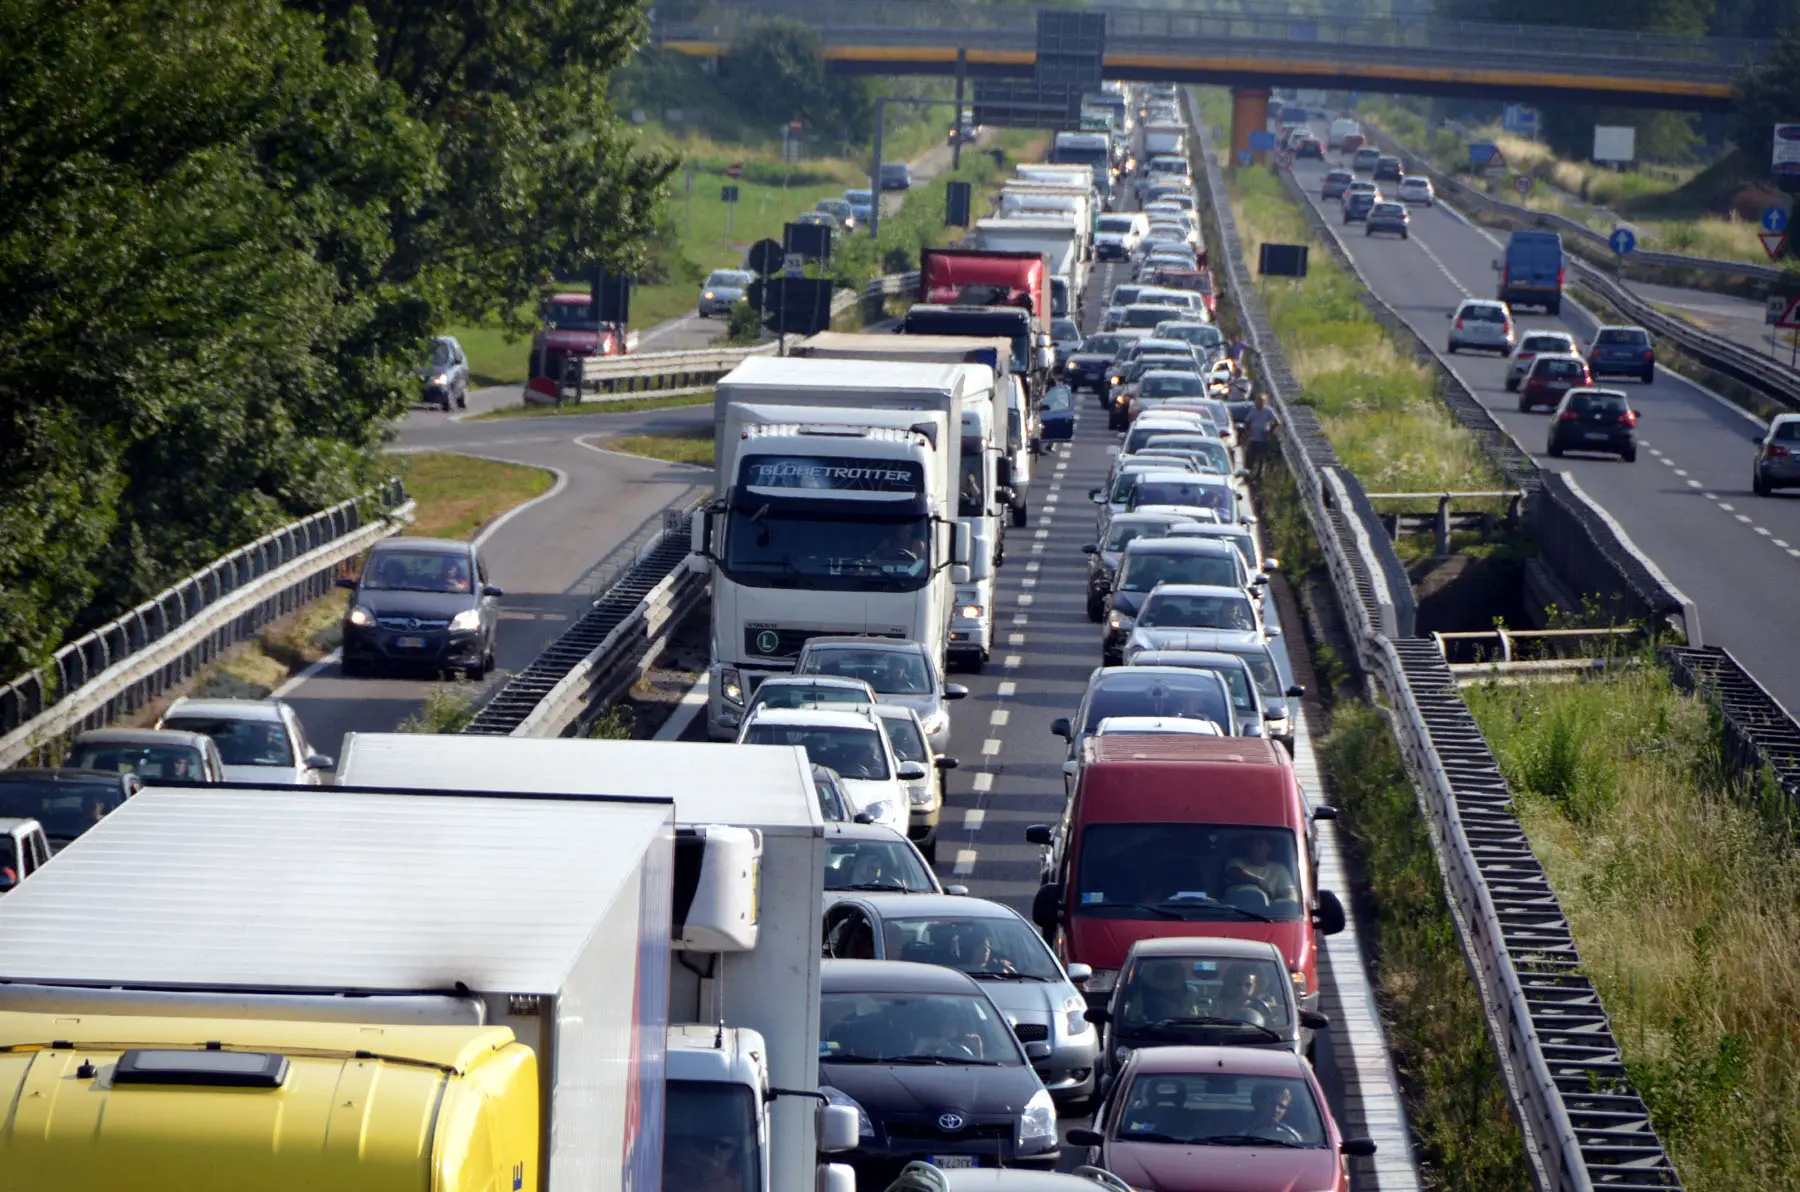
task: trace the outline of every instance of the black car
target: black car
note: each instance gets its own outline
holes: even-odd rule
[[[1342,202],[1344,223],[1348,224],[1366,219],[1377,202],[1377,195],[1366,191],[1349,191],[1344,196]]]
[[[1634,462],[1636,457],[1635,432],[1637,414],[1630,408],[1626,395],[1619,390],[1580,388],[1567,392],[1551,416],[1546,453],[1559,458],[1569,451],[1595,452],[1618,455],[1625,462]]]
[[[0,818],[27,818],[39,821],[54,852],[58,852],[141,789],[141,781],[135,773],[67,767],[0,771]]]
[[[1396,156],[1379,156],[1373,168],[1373,178],[1378,181],[1391,181],[1398,182],[1405,176],[1400,158]]]
[[[881,191],[902,190],[909,190],[912,184],[912,179],[909,164],[901,162],[883,162],[880,167],[878,173]]]
[[[827,959],[821,965],[819,1076],[821,1090],[831,1102],[856,1106],[864,1123],[857,1150],[832,1156],[854,1167],[859,1187],[885,1188],[906,1164],[919,1159],[941,1166],[1021,1167],[1052,1171],[1059,1156],[1055,1103],[1033,1069],[1032,1060],[1049,1058],[1049,1042],[1022,1044],[977,981],[953,968],[897,961]]]
[[[487,568],[478,551],[469,542],[421,538],[393,538],[378,544],[365,558],[359,579],[339,579],[337,585],[354,592],[343,624],[342,671],[347,677],[362,674],[379,665],[459,669],[478,680],[493,668],[501,590],[488,582]]]
[[[1295,151],[1296,159],[1324,160],[1324,149],[1323,144],[1317,137],[1305,137],[1298,141]]]

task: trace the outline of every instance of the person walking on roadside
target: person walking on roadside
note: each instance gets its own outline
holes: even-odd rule
[[[1254,406],[1245,417],[1244,427],[1247,438],[1246,455],[1246,465],[1253,475],[1260,479],[1275,428],[1279,425],[1279,419],[1275,412],[1268,407],[1266,394],[1259,393],[1254,396]]]

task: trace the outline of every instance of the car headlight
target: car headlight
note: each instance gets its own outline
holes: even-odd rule
[[[1022,1150],[1030,1144],[1034,1150],[1055,1144],[1057,1137],[1057,1117],[1053,1099],[1048,1091],[1040,1088],[1030,1099],[1021,1115],[1018,1130],[1018,1143]]]
[[[1128,1060],[1133,1052],[1132,1048],[1123,1045],[1115,1047],[1113,1054],[1114,1065],[1122,1067]]]
[[[1108,628],[1114,632],[1123,633],[1131,631],[1135,624],[1135,618],[1130,616],[1115,612],[1109,615]]]
[[[962,618],[974,620],[981,618],[984,611],[983,606],[979,604],[965,604],[960,607],[959,614]]]
[[[742,706],[744,702],[743,687],[739,669],[727,667],[720,671],[720,695],[726,702]]]
[[[457,613],[450,621],[449,627],[450,631],[473,631],[480,628],[480,613],[478,609],[467,609]]]
[[[949,722],[949,715],[944,709],[939,708],[922,718],[922,724],[927,736],[936,735],[948,729]]]
[[[831,1086],[820,1086],[819,1091],[828,1104],[854,1109],[857,1115],[859,1138],[873,1138],[874,1133],[871,1119],[859,1102]]]
[[[1071,994],[1063,999],[1062,1009],[1066,1017],[1065,1025],[1066,1033],[1072,1036],[1083,1034],[1090,1026],[1086,1018],[1086,1000],[1081,994]]]
[[[715,292],[711,290],[708,290],[703,293],[703,298],[707,300],[714,300],[716,296]]]
[[[439,373],[434,376],[432,380],[432,384],[441,386],[449,383],[449,377],[447,373]]]
[[[1290,970],[1290,976],[1296,998],[1303,997],[1307,994],[1308,984],[1306,974],[1299,970]]]
[[[1092,994],[1110,994],[1115,988],[1119,973],[1118,969],[1095,968],[1090,978],[1084,985],[1084,991],[1092,1002]]]
[[[932,791],[929,783],[923,783],[910,788],[908,793],[911,806],[925,808],[929,808],[932,803]]]
[[[348,615],[348,620],[351,625],[365,628],[374,625],[375,619],[371,612],[364,607],[359,605],[351,609]]]
[[[894,814],[889,803],[884,800],[877,800],[869,803],[860,810],[874,822],[884,822],[894,818]]]

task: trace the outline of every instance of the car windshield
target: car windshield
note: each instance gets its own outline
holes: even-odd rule
[[[1165,592],[1151,595],[1142,607],[1137,622],[1143,628],[1200,628],[1246,631],[1256,628],[1254,616],[1247,598],[1227,595],[1195,595]]]
[[[1626,408],[1625,398],[1612,394],[1596,393],[1594,394],[1576,394],[1569,400],[1569,406],[1572,411],[1578,413],[1599,413],[1612,414],[1623,413]]]
[[[1097,231],[1112,233],[1129,233],[1133,227],[1133,217],[1127,215],[1123,216],[1102,216],[1098,223]]]
[[[1064,318],[1052,319],[1052,335],[1055,340],[1062,341],[1080,341],[1079,327],[1074,320]]]
[[[1129,542],[1142,538],[1159,538],[1166,535],[1169,522],[1126,522],[1116,518],[1109,528],[1107,537],[1103,545],[1104,550],[1110,552],[1123,551]]]
[[[1599,331],[1597,343],[1609,345],[1629,345],[1640,346],[1648,342],[1648,334],[1640,328],[1610,328]]]
[[[1139,328],[1152,329],[1158,324],[1167,320],[1170,307],[1165,305],[1153,306],[1133,307],[1126,310],[1122,322],[1122,326],[1135,329]]]
[[[198,750],[187,746],[109,743],[77,743],[63,764],[73,768],[135,773],[146,780],[167,779],[182,781],[201,781],[205,779],[202,756]]]
[[[1088,711],[1081,731],[1092,734],[1101,720],[1117,716],[1149,716],[1206,720],[1223,727],[1231,722],[1228,697],[1221,681],[1215,676],[1201,672],[1184,673],[1175,668],[1162,668],[1149,671],[1110,675],[1103,678],[1088,700]]]
[[[818,704],[865,704],[869,702],[870,692],[851,686],[776,682],[760,685],[746,708],[745,717],[756,708],[765,706],[784,709],[789,709]]]
[[[937,892],[938,887],[916,852],[900,840],[832,839],[828,837],[825,873],[825,888],[829,890],[864,889],[889,889],[917,893]]]
[[[1125,591],[1148,592],[1160,583],[1199,584],[1214,586],[1235,586],[1240,582],[1235,560],[1224,556],[1173,552],[1160,549],[1126,555],[1118,586]]]
[[[912,651],[847,648],[818,649],[810,652],[801,664],[800,673],[828,675],[860,679],[868,683],[875,692],[882,694],[913,695],[931,694],[931,679],[923,656]]]
[[[1110,503],[1123,504],[1129,502],[1132,492],[1136,489],[1139,479],[1148,468],[1140,467],[1121,472],[1115,479],[1110,496]],[[1156,467],[1160,468],[1164,466],[1157,463]]]
[[[358,586],[364,591],[384,590],[451,593],[470,592],[472,584],[468,559],[465,555],[399,549],[375,550],[364,567]]]
[[[1156,480],[1142,482],[1136,487],[1133,503],[1137,505],[1186,505],[1212,508],[1223,518],[1229,518],[1233,512],[1233,499],[1229,488],[1221,484],[1181,480]]]
[[[854,992],[824,994],[820,1000],[820,1030],[819,1061],[829,1063],[875,1063],[1018,1066],[1022,1063],[1018,1046],[1005,1022],[987,999],[976,994]]]
[[[744,744],[799,745],[804,749],[811,764],[827,766],[845,779],[882,781],[891,777],[881,739],[874,729],[815,725],[799,726],[768,724],[752,724],[746,732]]]
[[[880,720],[894,754],[899,760],[929,764],[931,759],[924,739],[921,734],[918,723],[910,716],[880,715]]]
[[[1111,296],[1110,304],[1114,306],[1128,306],[1135,302],[1137,296],[1144,287],[1136,285],[1121,285],[1115,287]]]
[[[815,792],[822,819],[827,822],[844,822],[851,818],[851,812],[840,785],[836,779],[822,771],[815,771],[814,778]]]
[[[278,721],[194,716],[172,716],[164,720],[161,727],[169,730],[195,732],[210,737],[218,747],[224,764],[234,766],[294,767],[296,762],[292,743],[284,725]]]
[[[1222,441],[1211,439],[1195,434],[1153,436],[1141,450],[1148,452],[1161,448],[1178,449],[1185,453],[1197,453],[1204,456],[1210,466],[1207,470],[1220,474],[1227,474],[1232,470],[1229,450]]]
[[[1174,377],[1156,376],[1146,378],[1141,391],[1142,396],[1150,398],[1186,396],[1203,396],[1205,392],[1205,382],[1196,375],[1172,376]]]
[[[1525,353],[1535,353],[1565,351],[1572,351],[1571,341],[1555,336],[1527,336],[1521,345],[1520,350]]]
[[[1483,304],[1470,304],[1462,309],[1459,313],[1459,318],[1468,321],[1494,323],[1503,323],[1507,320],[1504,310],[1498,306]]]
[[[36,819],[52,840],[69,840],[78,836],[123,803],[124,795],[121,781],[66,781],[26,777],[0,782],[0,817]]]
[[[599,322],[595,309],[589,301],[570,301],[556,300],[545,305],[544,319],[549,327],[559,330],[598,330]]]
[[[1119,1140],[1199,1146],[1276,1146],[1313,1149],[1325,1146],[1327,1136],[1309,1084],[1302,1079],[1243,1075],[1221,1071],[1198,1073],[1146,1073],[1133,1080],[1115,1119],[1113,1136]]]
[[[454,349],[446,340],[435,340],[432,345],[429,364],[435,368],[448,368],[454,361]]]
[[[868,190],[846,190],[843,198],[854,206],[869,206],[872,201],[872,192]]]
[[[1080,353],[1084,355],[1097,355],[1116,356],[1130,341],[1127,337],[1103,333],[1088,337],[1081,345]]]
[[[1546,376],[1560,378],[1577,378],[1584,375],[1584,369],[1580,362],[1572,360],[1548,359],[1540,359],[1534,369],[1534,374],[1541,377]]]
[[[1251,1034],[1238,1028],[1246,1025],[1280,1031],[1290,1027],[1292,1019],[1283,986],[1289,979],[1282,967],[1270,959],[1221,957],[1199,954],[1182,956],[1149,956],[1133,961],[1120,976],[1115,997],[1120,1009],[1115,1023],[1120,1029],[1131,1030],[1154,1026],[1197,1033],[1222,1028],[1234,1036]]]
[[[730,270],[716,270],[711,273],[705,283],[707,287],[742,288],[750,283],[750,275],[745,272]]]
[[[972,918],[912,917],[887,919],[883,925],[885,953],[888,958],[950,967],[977,976],[1014,976],[1048,982],[1061,980],[1062,975],[1041,938],[1029,924],[1015,918]]]
[[[1082,834],[1074,911],[1078,915],[1123,919],[1210,921],[1297,921],[1303,914],[1304,900],[1297,884],[1295,832],[1282,828],[1227,823],[1095,823]]]
[[[1156,335],[1182,339],[1182,340],[1208,348],[1223,346],[1223,334],[1213,325],[1191,324],[1175,324],[1156,328]]]

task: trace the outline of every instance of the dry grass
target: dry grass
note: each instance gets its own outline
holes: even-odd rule
[[[407,489],[417,503],[416,517],[407,534],[425,537],[468,538],[504,512],[547,491],[554,482],[553,474],[542,469],[449,453],[435,452],[396,456]]]
[[[1661,670],[1645,665],[1577,684],[1471,689],[1468,699],[1517,796],[1518,814],[1566,910],[1586,966],[1612,1019],[1630,1075],[1651,1108],[1656,1126],[1688,1188],[1703,1192],[1800,1188],[1800,859],[1786,806],[1761,789],[1747,789],[1721,756],[1717,723],[1707,706],[1676,691]]]

